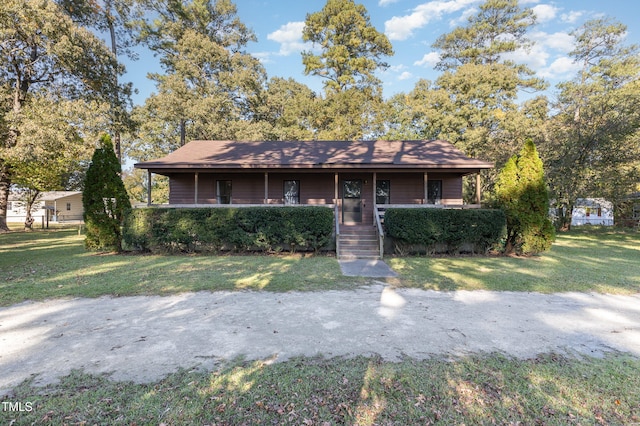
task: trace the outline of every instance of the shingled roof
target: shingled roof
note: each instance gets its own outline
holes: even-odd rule
[[[393,169],[419,168],[436,169],[458,169],[467,171],[492,168],[493,164],[468,157],[450,143],[441,140],[401,141],[257,141],[253,142],[196,140],[191,142],[162,158],[135,164],[136,168],[147,169],[160,174],[176,171],[218,169],[374,169],[382,168]]]

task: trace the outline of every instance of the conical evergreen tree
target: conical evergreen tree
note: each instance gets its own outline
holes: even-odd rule
[[[121,166],[115,154],[111,140],[108,135],[102,135],[99,146],[94,152],[90,166],[86,174],[83,195],[84,219],[86,226],[85,248],[95,250],[109,250],[122,251],[122,225],[126,214],[131,208],[129,198],[120,176],[121,172]]]
[[[495,186],[496,195],[499,205],[505,213],[507,224],[507,236],[505,246],[505,252],[509,253],[514,252],[517,242],[519,226],[518,215],[518,209],[519,193],[518,184],[517,161],[518,157],[514,155],[507,162],[498,176]]]
[[[507,239],[505,250],[508,254],[514,251],[521,254],[533,254],[549,250],[555,237],[554,228],[548,217],[549,203],[548,192],[544,174],[543,165],[533,141],[528,140],[518,155],[511,158],[501,171],[496,183],[496,197],[507,218]]]

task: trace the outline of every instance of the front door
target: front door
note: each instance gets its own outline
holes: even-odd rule
[[[362,222],[362,202],[361,198],[362,190],[362,180],[347,180],[343,181],[342,205],[343,223],[355,222],[359,223]]]

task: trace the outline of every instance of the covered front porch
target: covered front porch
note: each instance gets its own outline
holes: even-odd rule
[[[336,252],[339,258],[382,258],[384,254],[384,212],[389,208],[477,208],[481,207],[480,174],[475,173],[476,199],[474,204],[463,204],[462,183],[463,173],[445,173],[441,171],[345,171],[321,172],[313,171],[217,172],[207,171],[174,172],[168,175],[170,179],[170,192],[169,203],[157,206],[175,208],[192,208],[255,207],[276,208],[282,206],[324,206],[334,210]],[[153,207],[151,191],[147,197],[147,206]],[[149,183],[153,178],[152,170],[148,170]]]
[[[392,171],[352,171],[336,172],[267,171],[263,172],[245,171],[236,172],[228,171],[214,173],[207,171],[162,173],[170,178],[169,204],[164,207],[190,207],[241,206],[328,205],[337,206],[340,224],[374,224],[377,205],[383,207],[400,206],[446,208],[469,208],[480,207],[481,201],[479,172],[475,174],[475,204],[463,204],[462,179],[464,173],[445,173],[441,171],[404,172]],[[147,206],[152,206],[152,194],[150,190],[147,195]],[[153,179],[153,171],[148,169],[148,182]]]

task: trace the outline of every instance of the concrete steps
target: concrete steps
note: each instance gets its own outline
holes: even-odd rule
[[[379,242],[375,228],[370,225],[340,225],[339,250],[337,254],[339,259],[380,259]]]

